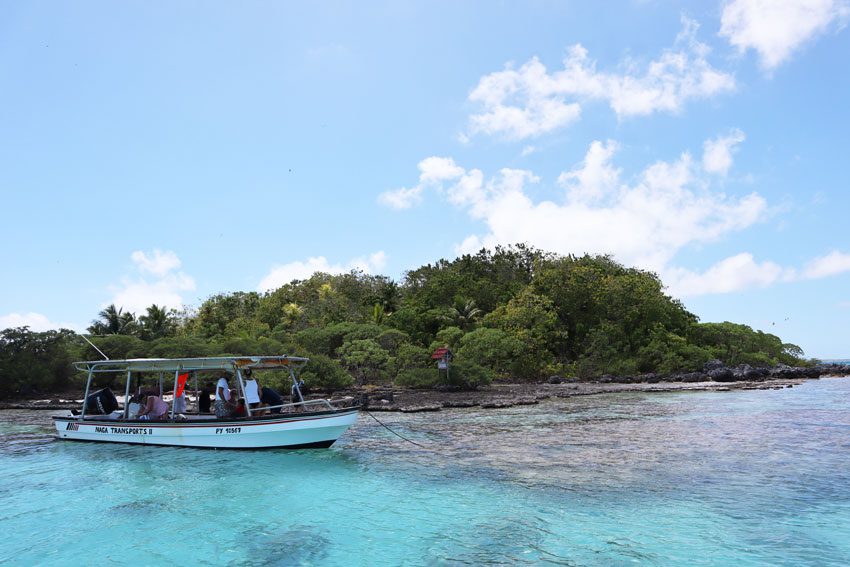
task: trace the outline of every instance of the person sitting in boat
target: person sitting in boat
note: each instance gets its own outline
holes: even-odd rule
[[[245,400],[244,398],[239,398],[236,404],[236,407],[232,414],[231,413],[232,417],[246,417],[247,415]]]
[[[198,396],[198,400],[199,412],[203,414],[210,413],[211,409],[211,400],[210,395],[214,393],[215,391],[214,385],[209,381],[200,392]]]
[[[263,387],[260,392],[262,392],[261,399],[262,404],[266,406],[270,406],[274,409],[268,410],[274,414],[280,414],[282,410],[280,406],[284,403],[283,399],[278,392],[268,387]]]
[[[141,399],[141,395],[135,394],[129,398],[128,416],[127,414],[128,419],[137,419],[138,415],[142,408]]]
[[[168,411],[168,405],[163,401],[161,397],[154,395],[142,394],[141,403],[145,405],[138,414],[137,418],[141,420],[160,420],[164,418]]]
[[[230,401],[235,397],[231,395],[231,391],[229,387],[227,375],[223,375],[218,381],[216,386],[214,407],[215,409],[215,414],[217,418],[229,417],[233,412],[236,406],[235,404]]]

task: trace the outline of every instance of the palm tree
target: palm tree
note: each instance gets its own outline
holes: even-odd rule
[[[448,309],[446,317],[451,323],[464,331],[468,331],[473,326],[483,313],[481,309],[477,308],[474,300],[467,300],[466,302],[460,301],[456,302],[455,306]]]
[[[400,300],[400,291],[398,286],[394,281],[390,280],[384,282],[379,291],[379,302],[385,311],[388,315],[396,310]]]
[[[290,302],[284,306],[282,310],[283,316],[282,321],[286,326],[287,328],[294,329],[301,320],[303,315],[303,308],[296,303]]]
[[[374,303],[372,311],[372,319],[375,324],[379,325],[383,324],[385,318],[390,315],[386,312],[385,306],[379,303]]]
[[[146,309],[146,314],[138,318],[142,326],[142,330],[143,338],[147,338],[156,339],[171,334],[174,328],[174,324],[173,311],[169,311],[165,306],[161,307],[153,304]]]
[[[116,308],[115,304],[110,304],[99,312],[98,319],[94,320],[88,329],[89,333],[99,335],[129,334],[133,334],[136,328],[136,322],[135,315],[130,312],[125,312],[120,308]]]

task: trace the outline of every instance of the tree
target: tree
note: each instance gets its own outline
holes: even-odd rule
[[[383,381],[384,371],[389,360],[389,355],[374,339],[360,339],[344,343],[339,350],[340,357],[343,363],[354,376],[358,384],[373,383]]]
[[[26,395],[36,392],[54,392],[69,385],[73,370],[71,364],[72,360],[70,354],[75,335],[73,331],[63,329],[58,331],[32,332],[27,326],[0,331],[0,399],[15,395]]]
[[[97,335],[134,334],[138,329],[138,327],[134,313],[126,312],[121,308],[117,308],[114,304],[110,304],[99,313],[98,318],[92,322],[91,326],[87,329],[89,333]]]
[[[193,323],[194,329],[201,335],[208,338],[222,337],[227,336],[228,325],[239,318],[248,321],[254,320],[260,301],[260,295],[255,292],[235,292],[228,294],[218,294],[207,299],[200,307]],[[240,329],[245,326],[236,326]]]
[[[459,328],[465,332],[472,329],[477,321],[483,314],[482,310],[477,307],[474,300],[468,300],[464,301],[459,301],[453,306],[449,308],[446,317],[446,321]]]
[[[141,337],[146,340],[153,340],[174,334],[176,327],[176,310],[169,310],[164,306],[161,307],[153,304],[146,309],[146,314],[139,317],[139,321],[141,325]]]
[[[384,306],[379,303],[374,303],[372,311],[372,322],[378,325],[383,324],[384,320],[388,315]]]
[[[492,311],[497,305],[505,303],[531,281],[538,263],[550,256],[525,245],[519,244],[514,246],[504,247],[497,246],[493,252],[483,249],[473,255],[467,254],[451,261],[443,260],[406,272],[404,283],[404,294],[408,305],[423,309],[439,307],[450,307],[460,299],[474,301],[476,306],[486,312]]]
[[[526,288],[516,297],[512,299],[505,306],[500,306],[485,317],[483,324],[498,328],[511,334],[521,341],[525,346],[526,351],[543,363],[551,362],[553,358],[552,348],[558,341],[562,332],[558,328],[558,319],[552,300],[547,297],[533,293],[530,288]]]
[[[491,369],[502,376],[514,376],[520,378],[531,377],[523,364],[529,361],[523,345],[519,340],[502,330],[490,328],[479,328],[463,336],[460,340],[460,346],[456,354],[457,361],[464,361]]]
[[[465,333],[459,327],[451,326],[440,330],[436,336],[436,341],[437,345],[431,345],[437,348],[444,346],[451,348],[455,348]]]

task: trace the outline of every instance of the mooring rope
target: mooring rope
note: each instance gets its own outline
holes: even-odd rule
[[[412,444],[424,449],[429,449],[429,448],[403,436],[392,429],[381,421],[367,410],[362,408],[361,412],[362,411],[371,417],[378,423],[392,433],[402,439]]]

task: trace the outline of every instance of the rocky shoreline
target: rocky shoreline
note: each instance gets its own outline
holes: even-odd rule
[[[706,391],[759,390],[791,388],[806,381],[824,376],[850,376],[850,365],[819,365],[811,367],[792,367],[781,365],[771,368],[755,368],[748,365],[728,367],[719,361],[709,361],[701,372],[686,373],[663,376],[652,374],[629,376],[605,375],[594,381],[581,381],[554,376],[544,383],[495,383],[474,391],[432,390],[417,390],[386,386],[364,386],[333,392],[331,397],[358,400],[364,408],[372,411],[413,413],[439,411],[443,409],[476,407],[484,409],[495,409],[534,404],[550,399],[629,392],[648,393],[691,391]],[[0,409],[52,410],[77,409],[81,402],[73,395],[34,399],[0,401]]]
[[[702,372],[685,373],[663,376],[651,373],[633,376],[604,375],[595,381],[586,382],[554,376],[544,383],[497,383],[474,391],[414,390],[395,388],[363,388],[337,392],[334,396],[351,396],[359,399],[363,407],[371,411],[400,412],[406,413],[438,411],[444,408],[457,408],[478,407],[484,409],[494,409],[536,404],[547,399],[629,392],[648,393],[656,392],[758,390],[790,388],[806,381],[824,376],[850,376],[850,365],[819,365],[811,367],[793,367],[782,365],[770,368],[755,368],[749,365],[729,367],[717,360],[707,362]]]

